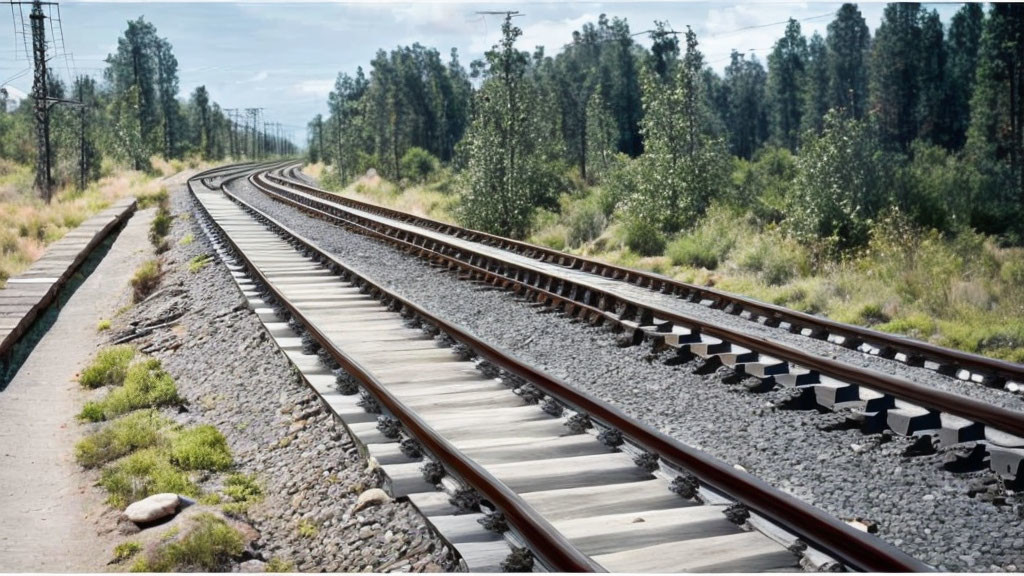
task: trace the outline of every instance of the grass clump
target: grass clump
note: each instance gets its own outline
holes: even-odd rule
[[[111,321],[108,319],[101,319],[98,323],[96,328],[97,332],[102,332],[111,329]]]
[[[114,550],[114,556],[113,561],[116,563],[121,563],[133,557],[142,550],[142,546],[138,542],[132,541],[127,541],[117,545]]]
[[[265,567],[265,572],[270,573],[280,573],[295,572],[294,564],[275,556],[268,561]]]
[[[307,519],[303,519],[298,525],[297,530],[298,535],[304,538],[314,538],[318,533],[317,525]]]
[[[127,345],[117,345],[100,350],[93,362],[82,371],[79,377],[80,384],[87,388],[93,389],[105,386],[119,386],[123,384],[130,364],[135,357],[136,351],[134,347]],[[109,320],[106,325],[109,329]]]
[[[190,232],[185,235],[179,242],[179,246],[188,246],[193,243],[195,239],[194,235]]]
[[[166,206],[169,200],[169,195],[166,187],[159,188],[161,189],[146,193],[137,195],[137,206],[140,210],[149,208],[155,206]]]
[[[211,258],[209,254],[204,254],[193,257],[188,264],[188,268],[191,273],[197,273],[203,269],[207,265],[211,262]]]
[[[106,464],[137,450],[156,446],[164,440],[164,431],[169,427],[170,422],[153,410],[145,410],[129,414],[112,422],[102,429],[87,436],[76,444],[75,455],[78,464],[90,468]]]
[[[172,439],[170,450],[170,458],[173,463],[184,470],[211,470],[218,471],[227,469],[234,463],[225,438],[214,426],[206,425],[201,425],[182,431]]]
[[[100,485],[109,492],[108,503],[113,506],[122,509],[131,503],[154,494],[168,492],[194,497],[198,495],[198,487],[192,482],[187,473],[176,467],[170,460],[168,452],[152,447],[137,451],[111,464],[102,470]]]
[[[157,259],[152,259],[143,263],[136,271],[130,282],[133,292],[133,301],[137,303],[142,301],[154,292],[159,285],[162,274],[161,262]]]
[[[240,532],[227,524],[224,520],[210,514],[204,514],[196,517],[196,526],[179,540],[168,543],[159,548],[147,558],[141,558],[130,568],[134,572],[171,572],[196,571],[209,572],[228,571],[231,560],[241,555],[244,548],[244,541]]]
[[[114,389],[101,400],[88,402],[78,417],[84,420],[93,421],[108,420],[135,410],[179,404],[182,402],[173,379],[162,367],[159,360],[150,358],[131,365],[124,379],[124,384]]]

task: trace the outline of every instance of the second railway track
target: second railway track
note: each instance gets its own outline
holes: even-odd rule
[[[548,569],[637,571],[726,570],[758,571],[796,568],[801,557],[810,568],[829,564],[830,557],[851,568],[883,571],[928,569],[926,565],[798,500],[624,416],[615,409],[520,362],[395,295],[242,200],[195,185],[192,190],[206,217],[206,227],[237,260],[235,276],[272,334],[390,477],[396,493],[407,494],[478,569],[495,568],[508,550],[506,542],[524,542]],[[381,408],[380,418],[355,405],[351,383],[342,378],[341,390],[334,390],[335,377],[308,353],[318,350],[328,364],[337,363],[370,394],[362,404]],[[456,341],[462,358],[407,325],[403,316],[425,323]],[[466,357],[476,354],[518,386],[519,395],[480,372]],[[460,502],[472,501],[475,493],[501,515],[454,515]],[[304,341],[294,337],[269,305],[273,304],[308,334]],[[450,500],[430,487],[447,473],[458,479],[448,487],[457,496]],[[477,519],[498,531],[490,536],[474,528]],[[524,403],[523,397],[545,400],[542,408]],[[498,535],[506,523],[513,537]]]
[[[586,274],[569,267],[554,266],[492,246],[464,239],[461,232],[450,235],[403,220],[379,214],[383,209],[353,208],[348,200],[279,176],[289,168],[257,171],[249,178],[255,186],[273,199],[396,246],[447,267],[460,270],[472,278],[516,291],[593,323],[607,323],[622,329],[635,344],[647,338],[657,347],[675,348],[680,355],[695,355],[705,360],[704,370],[725,366],[742,376],[754,379],[761,388],[786,387],[795,393],[794,403],[837,412],[868,433],[888,429],[920,440],[924,450],[962,446],[966,449],[952,456],[948,466],[951,470],[990,468],[1017,490],[1024,484],[1024,415],[1017,409],[1005,407],[830,358],[719,325],[658,306],[641,297],[644,291],[613,279]],[[1018,365],[996,362],[1010,372],[1024,370]]]

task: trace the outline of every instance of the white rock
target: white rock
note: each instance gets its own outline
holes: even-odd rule
[[[390,502],[391,500],[390,496],[383,490],[378,488],[372,488],[363,492],[358,498],[353,511],[357,511],[374,504],[382,504]]]
[[[129,505],[124,512],[124,516],[129,520],[136,523],[147,523],[155,521],[174,514],[180,503],[180,499],[178,495],[173,493],[161,493],[146,498]]]

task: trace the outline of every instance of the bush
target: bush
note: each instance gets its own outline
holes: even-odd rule
[[[152,409],[129,414],[112,422],[101,430],[88,435],[75,446],[75,456],[78,463],[86,468],[95,467],[113,461],[136,450],[156,446],[163,438],[162,432],[171,423]]]
[[[150,241],[156,248],[162,245],[164,237],[168,235],[173,221],[173,217],[169,211],[165,206],[161,205],[152,221],[149,236]]]
[[[663,254],[665,247],[665,239],[654,223],[649,223],[641,221],[634,221],[626,224],[626,244],[629,249],[643,256],[653,256]]]
[[[666,254],[674,265],[688,266],[713,270],[722,263],[733,249],[742,234],[753,236],[756,231],[740,217],[719,206],[713,206],[699,226],[669,244]]]
[[[148,359],[130,366],[122,386],[114,389],[102,400],[88,403],[79,415],[81,419],[92,421],[109,420],[134,410],[180,404],[181,400],[172,377],[161,368],[160,360]]]
[[[130,364],[136,355],[136,351],[134,347],[127,345],[107,347],[99,351],[92,363],[83,370],[79,377],[80,384],[87,388],[93,389],[105,386],[119,386],[123,384]]]
[[[142,301],[156,290],[159,285],[162,274],[161,262],[157,259],[152,259],[143,263],[136,271],[130,282],[133,289],[133,301],[137,303]]]
[[[194,497],[198,495],[198,489],[185,473],[174,466],[170,461],[166,453],[156,448],[148,448],[133,453],[117,461],[104,469],[101,475],[100,485],[109,492],[108,501],[113,507],[122,508],[131,503],[154,494],[168,492]]]
[[[766,233],[747,245],[738,258],[738,262],[741,268],[758,273],[762,280],[767,284],[773,286],[781,285],[796,277],[804,274],[808,271],[809,267],[806,251],[794,242],[788,240],[776,233]]]
[[[171,461],[178,466],[186,470],[206,470],[217,471],[224,470],[232,466],[233,462],[225,437],[213,426],[207,425],[202,425],[182,431],[173,438],[171,442],[170,453]]]
[[[588,199],[571,204],[568,208],[566,216],[567,224],[567,243],[572,246],[577,246],[595,239],[601,235],[607,224],[607,219],[597,199]]]
[[[196,526],[189,531],[187,535],[177,541],[171,542],[158,549],[148,558],[140,558],[132,567],[132,572],[182,572],[186,571],[217,572],[229,571],[231,560],[240,556],[244,549],[244,541],[239,531],[229,525],[222,519],[210,514],[202,514],[195,518]]]
[[[438,160],[426,150],[418,147],[411,147],[405,153],[400,161],[400,167],[403,177],[407,178],[415,182],[421,183],[425,181],[436,171],[438,164]]]

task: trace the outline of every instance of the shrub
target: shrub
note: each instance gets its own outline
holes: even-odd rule
[[[166,453],[156,448],[147,448],[133,453],[115,462],[104,469],[101,475],[100,485],[109,492],[108,501],[113,507],[122,508],[131,503],[154,494],[168,492],[176,493],[194,497],[198,495],[198,489],[185,473],[174,466],[170,461]]]
[[[278,557],[272,557],[267,563],[265,567],[265,572],[272,573],[281,573],[294,572],[295,570],[293,564]]]
[[[87,388],[93,389],[105,386],[119,386],[123,384],[130,364],[136,355],[136,351],[134,347],[127,345],[119,345],[105,348],[99,351],[92,363],[83,370],[79,377],[80,384]],[[106,325],[109,329],[109,320]]]
[[[776,233],[766,233],[748,244],[738,257],[738,262],[741,268],[758,273],[762,280],[769,285],[775,286],[783,284],[798,276],[806,273],[809,267],[807,253],[796,243],[787,239]]]
[[[85,437],[75,446],[75,457],[79,464],[85,467],[95,467],[117,459],[137,450],[154,446],[161,442],[163,430],[170,425],[169,421],[151,409],[129,414],[112,422],[104,428]]]
[[[214,426],[206,425],[201,425],[183,431],[176,435],[171,442],[170,453],[171,461],[178,466],[186,470],[211,470],[216,471],[228,469],[234,463],[225,438]]]
[[[633,251],[644,256],[652,256],[662,254],[665,248],[665,239],[654,223],[650,223],[637,220],[626,224],[626,245]]]
[[[426,150],[418,147],[411,147],[405,153],[400,161],[400,167],[403,177],[407,178],[415,182],[424,182],[434,173],[438,165],[438,160]]]
[[[102,332],[111,329],[111,321],[108,319],[101,319],[97,324],[96,328],[97,332]]]
[[[153,206],[166,206],[168,202],[169,198],[168,192],[166,188],[160,188],[159,190],[153,193],[137,195],[137,205],[139,209],[146,209]]]
[[[133,289],[133,301],[137,303],[142,301],[156,290],[159,285],[162,273],[161,262],[157,259],[152,259],[143,263],[136,271],[130,282]]]
[[[180,540],[171,542],[158,549],[148,558],[140,558],[132,567],[133,572],[180,572],[187,571],[218,572],[229,571],[231,559],[241,556],[244,549],[244,541],[239,531],[229,525],[222,519],[210,514],[201,514],[194,519],[196,525]]]
[[[595,239],[600,236],[607,224],[607,220],[598,201],[594,199],[589,199],[571,204],[567,212],[566,217],[568,229],[567,234],[568,245],[577,246]]]
[[[122,386],[114,389],[100,401],[87,403],[79,417],[83,419],[92,421],[109,420],[134,410],[180,404],[181,400],[172,377],[161,368],[160,360],[155,359],[147,359],[130,366]]]

